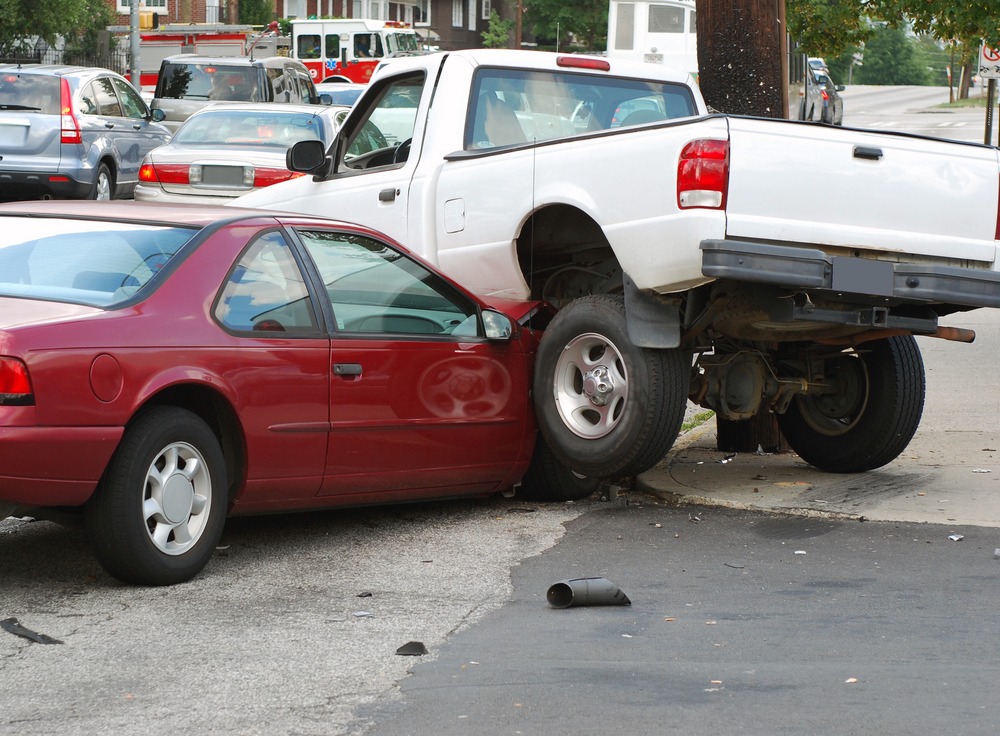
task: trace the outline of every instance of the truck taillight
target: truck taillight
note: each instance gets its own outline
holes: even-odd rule
[[[35,403],[31,383],[26,364],[17,358],[6,357],[0,356],[0,405],[30,405]]]
[[[678,165],[677,182],[677,197],[680,209],[697,208],[725,209],[728,183],[729,142],[724,140],[701,139],[689,142],[682,150]]]
[[[82,134],[80,126],[73,109],[71,92],[68,80],[64,76],[61,80],[60,93],[61,139],[61,144],[77,144],[82,143]]]

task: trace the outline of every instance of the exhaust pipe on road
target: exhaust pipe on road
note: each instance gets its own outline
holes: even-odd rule
[[[613,582],[601,577],[589,577],[561,581],[554,584],[548,589],[546,597],[549,604],[556,608],[566,608],[574,606],[625,605],[631,605],[630,599]]]

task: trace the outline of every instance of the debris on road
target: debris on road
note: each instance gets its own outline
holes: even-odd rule
[[[548,603],[555,608],[565,608],[577,606],[631,605],[630,599],[613,582],[601,577],[588,577],[561,581],[554,584],[548,589],[546,596]]]
[[[421,656],[428,653],[428,651],[423,643],[418,641],[410,641],[400,647],[396,650],[396,654],[402,656]]]
[[[993,472],[989,469],[980,468],[976,468],[971,472],[979,474],[989,473]]]
[[[962,540],[964,537],[964,535],[958,534],[952,534],[948,536],[949,540],[957,542]]]
[[[10,633],[40,644],[62,644],[63,642],[47,635],[38,633],[20,625],[18,619],[13,617],[0,621],[0,628]]]

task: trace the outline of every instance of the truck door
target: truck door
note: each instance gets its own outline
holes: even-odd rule
[[[418,108],[429,103],[421,100],[424,90],[425,72],[419,71],[376,82],[375,94],[366,94],[358,101],[366,108],[350,116],[333,152],[337,169],[333,177],[302,194],[294,208],[298,210],[319,213],[336,218],[359,222],[375,227],[396,240],[407,244],[407,211],[409,188],[418,156],[423,114],[418,115]]]

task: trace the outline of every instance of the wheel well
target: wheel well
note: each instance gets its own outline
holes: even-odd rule
[[[350,83],[354,81],[344,76],[334,75],[324,78],[321,83]]]
[[[186,409],[197,415],[208,425],[218,438],[222,447],[230,486],[228,490],[231,501],[237,489],[242,487],[246,465],[245,458],[245,441],[237,414],[231,405],[220,394],[206,387],[190,385],[181,385],[167,388],[154,396],[144,405],[143,409],[156,406],[173,406]]]
[[[114,159],[110,157],[106,156],[98,163],[107,166],[115,182],[117,182],[117,177],[118,171]]]
[[[547,206],[534,212],[524,224],[516,242],[518,262],[533,299],[546,299],[557,305],[568,300],[589,294],[617,292],[622,289],[622,272],[604,232],[595,220],[576,207],[561,204]]]

